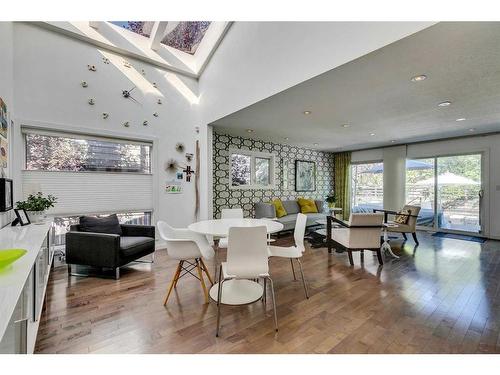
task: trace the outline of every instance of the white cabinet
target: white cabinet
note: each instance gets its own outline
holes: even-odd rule
[[[52,243],[52,223],[47,223],[40,229],[32,225],[20,228],[3,228],[0,232],[0,248],[24,248],[29,251],[25,256],[13,264],[12,268],[0,274],[0,337],[0,353],[33,353],[47,285],[54,254]]]

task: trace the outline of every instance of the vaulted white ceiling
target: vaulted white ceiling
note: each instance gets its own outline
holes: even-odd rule
[[[215,128],[233,134],[331,151],[359,149],[419,141],[500,131],[500,26],[500,22],[444,22],[433,26],[277,94],[214,122]],[[428,79],[412,83],[411,78],[418,75],[426,75]],[[452,101],[449,107],[439,107],[438,102]]]

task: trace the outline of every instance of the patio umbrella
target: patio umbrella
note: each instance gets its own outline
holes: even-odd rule
[[[431,164],[424,162],[416,160],[412,160],[408,159],[406,161],[406,169],[409,170],[418,170],[429,169],[433,167]],[[370,169],[363,172],[361,173],[382,173],[383,171],[383,164],[381,163],[377,165]]]
[[[450,172],[446,172],[438,176],[438,184],[441,185],[479,185],[480,183],[466,177],[454,174]],[[428,186],[434,184],[434,177],[419,181],[414,185]]]

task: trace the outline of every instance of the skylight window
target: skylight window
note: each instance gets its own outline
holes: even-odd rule
[[[166,35],[162,38],[161,43],[184,52],[194,55],[198,47],[211,23],[210,21],[184,21],[182,22],[178,22],[174,28],[172,29],[167,28]]]
[[[151,33],[154,23],[153,21],[111,21],[111,23],[117,26],[121,27],[138,34],[146,37],[150,37]]]

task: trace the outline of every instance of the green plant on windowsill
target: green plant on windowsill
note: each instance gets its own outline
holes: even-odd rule
[[[325,200],[326,200],[327,203],[329,208],[331,209],[335,207],[336,200],[334,194],[331,194],[327,196]]]
[[[39,193],[29,195],[26,201],[20,201],[16,202],[17,208],[19,209],[23,209],[27,211],[44,211],[54,206],[55,203],[57,203],[57,198],[50,194],[46,197],[43,196],[42,192],[37,192]]]

